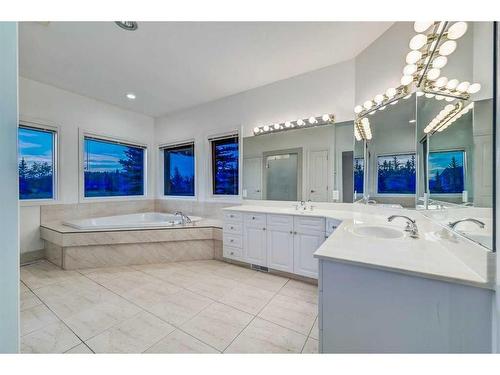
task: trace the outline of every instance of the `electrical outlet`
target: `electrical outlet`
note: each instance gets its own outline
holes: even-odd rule
[[[335,200],[339,200],[339,197],[340,195],[338,190],[333,190],[332,193],[332,199]]]

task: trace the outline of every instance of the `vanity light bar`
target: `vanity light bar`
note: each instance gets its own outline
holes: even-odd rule
[[[300,128],[307,128],[328,125],[333,124],[335,120],[334,114],[325,114],[320,116],[312,116],[306,119],[299,119],[295,121],[287,121],[283,123],[278,123],[256,127],[253,130],[254,135],[260,135],[290,130]]]
[[[428,133],[441,132],[444,130],[465,114],[469,112],[474,106],[473,102],[465,106],[463,100],[453,105],[454,104],[450,104],[446,105],[434,119],[428,124],[424,130],[424,133]]]
[[[373,100],[368,100],[363,103],[363,106],[359,105],[354,108],[357,118],[362,118],[369,114],[374,114],[377,110],[381,111],[385,109],[387,105],[392,104],[396,104],[401,99],[407,99],[411,96],[410,89],[409,85],[401,85],[395,88],[388,88],[384,94],[379,94],[375,96]]]
[[[357,119],[355,122],[354,129],[355,136],[357,141],[359,141],[362,139],[367,140],[371,140],[372,138],[372,134],[369,121],[368,118],[365,117],[361,119]]]

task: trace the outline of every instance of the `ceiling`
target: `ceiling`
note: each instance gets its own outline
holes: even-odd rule
[[[271,83],[353,58],[391,26],[391,22],[200,22],[139,22],[139,29],[133,32],[122,30],[112,22],[22,22],[19,29],[20,75],[127,109],[156,117]],[[125,98],[126,92],[133,92],[138,97],[133,102]]]

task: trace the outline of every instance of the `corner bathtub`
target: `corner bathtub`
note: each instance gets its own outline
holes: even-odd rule
[[[93,218],[72,220],[63,222],[63,224],[80,230],[122,229],[153,228],[165,228],[180,225],[182,222],[180,216],[176,216],[172,214],[152,212],[148,212],[146,213],[129,214],[112,216]],[[189,216],[192,222],[200,221],[201,217]]]

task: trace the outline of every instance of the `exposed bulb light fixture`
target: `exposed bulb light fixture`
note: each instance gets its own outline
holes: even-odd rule
[[[268,125],[264,125],[262,129],[264,129],[262,130],[266,132],[269,131],[269,126]]]
[[[358,105],[354,108],[354,112],[357,114],[361,113],[363,111],[363,107],[359,105]]]
[[[443,77],[438,78],[434,84],[435,87],[440,88],[444,87],[446,86],[448,82],[448,78],[443,76]]]
[[[292,125],[290,121],[286,121],[284,124],[284,125],[286,128],[290,128]]]
[[[308,123],[312,125],[317,123],[317,121],[315,117],[311,117],[308,119]]]
[[[461,21],[455,23],[448,29],[447,36],[448,39],[454,40],[458,39],[463,36],[466,32],[468,27],[466,22]]]
[[[127,99],[131,100],[135,100],[136,99],[136,95],[135,94],[130,92],[131,93],[128,93],[125,95]]]
[[[328,114],[323,114],[321,118],[324,122],[331,120],[330,119],[330,115]]]
[[[369,101],[365,101],[363,105],[363,107],[367,110],[369,110],[373,105],[372,101],[368,100]]]
[[[260,132],[260,128],[258,127],[256,127],[253,129],[254,133],[259,133]]]
[[[446,85],[446,88],[449,90],[453,90],[458,86],[459,82],[457,79],[452,79],[451,81],[450,79]]]
[[[374,102],[378,104],[382,103],[384,100],[384,96],[380,94],[377,94],[374,98]]]
[[[414,28],[415,32],[420,33],[422,33],[429,29],[434,23],[434,21],[418,21],[414,23]]]
[[[410,40],[409,45],[410,49],[415,50],[420,50],[427,42],[427,36],[423,34],[417,34]]]
[[[461,82],[456,88],[456,92],[457,91],[462,93],[467,92],[467,91],[470,85],[470,82],[466,81],[463,81],[465,82]]]
[[[432,64],[433,68],[441,69],[442,68],[447,64],[447,57],[445,56],[439,56],[433,60]]]
[[[435,68],[431,68],[427,73],[427,78],[430,80],[436,80],[439,76],[441,72],[440,73],[440,69]]]
[[[421,52],[416,50],[413,50],[409,52],[406,57],[406,63],[409,64],[415,64],[422,58],[422,54]]]
[[[445,42],[439,47],[439,54],[442,56],[446,56],[450,55],[456,50],[457,44],[454,40],[449,40]]]
[[[481,87],[482,86],[478,83],[474,83],[470,85],[467,90],[467,93],[472,94],[474,94],[480,91]]]
[[[397,94],[397,90],[394,88],[389,88],[388,90],[387,88],[386,95],[388,98],[392,98]]]
[[[411,75],[405,75],[401,78],[400,83],[405,86],[413,82],[413,76]]]
[[[304,126],[305,124],[305,123],[302,119],[298,119],[300,120],[296,120],[298,121],[296,122],[298,126]]]
[[[334,114],[327,114],[329,113],[318,116],[313,116],[309,117],[306,121],[301,119],[295,121],[296,125],[302,127],[308,127],[328,125],[333,124],[335,119]],[[295,128],[294,124],[290,121],[286,121],[282,123],[274,123],[269,125],[259,126],[253,128],[254,135],[260,135],[268,133],[279,132],[283,131],[292,130]]]
[[[412,75],[416,72],[418,68],[416,64],[409,64],[404,67],[403,72],[404,75]]]

